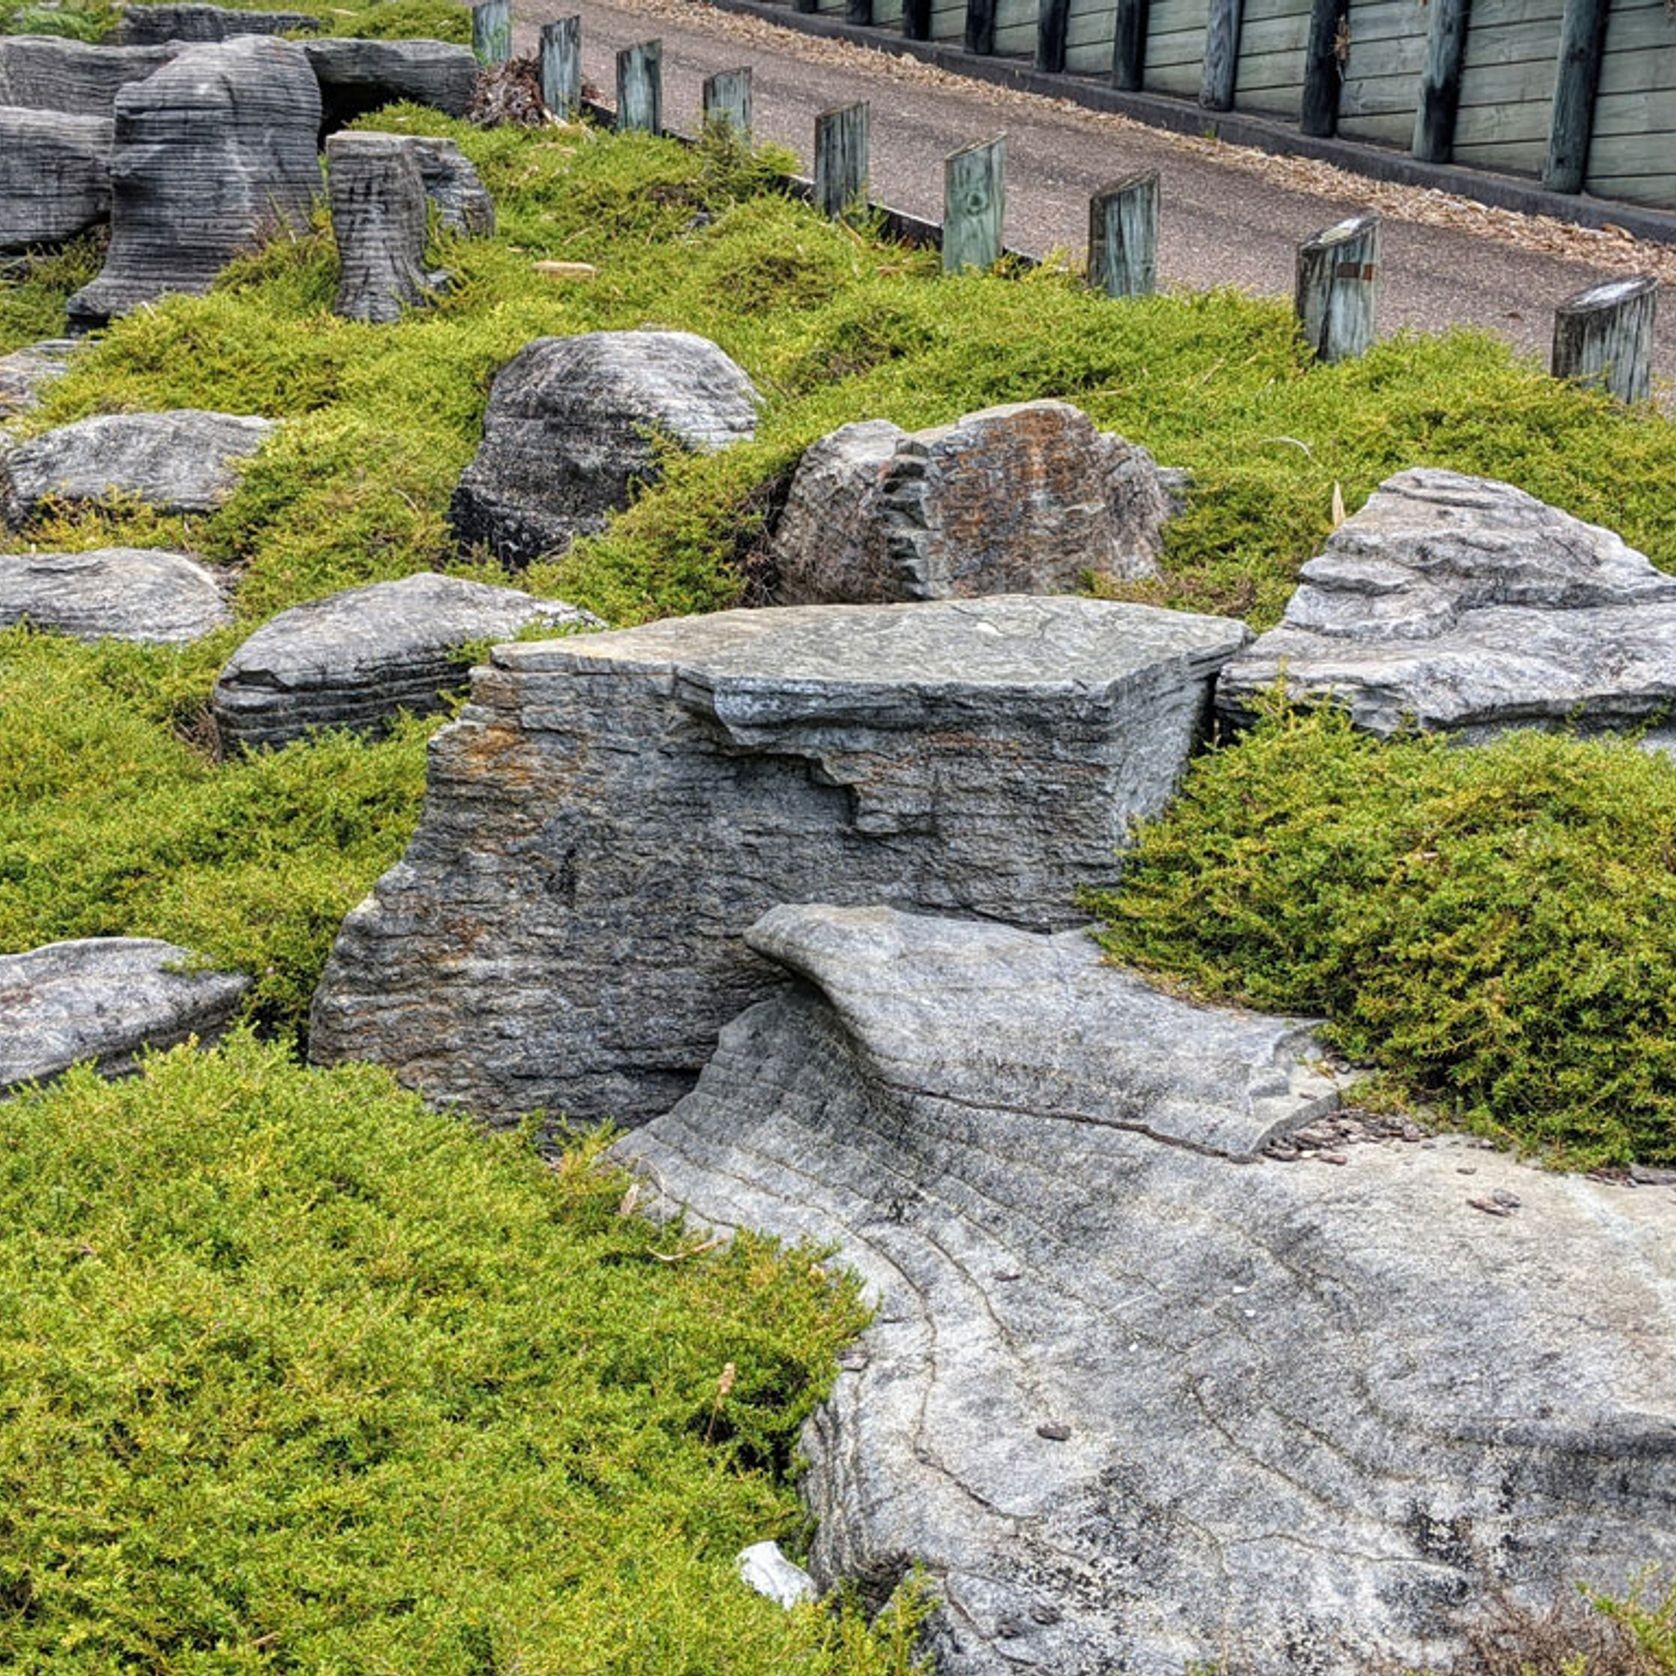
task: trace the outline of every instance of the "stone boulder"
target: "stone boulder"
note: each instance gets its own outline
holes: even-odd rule
[[[428,233],[427,195],[416,157],[400,136],[360,132],[336,133],[326,142],[332,230],[339,255],[340,280],[333,311],[341,317],[373,324],[395,323],[406,308],[419,304],[440,277],[429,274],[423,264]]]
[[[628,505],[635,486],[658,476],[658,438],[698,451],[716,450],[754,435],[759,397],[747,374],[715,344],[690,332],[612,331],[534,340],[496,375],[485,417],[483,443],[452,498],[451,519],[461,547],[485,546],[504,562],[517,566],[566,546],[575,536],[599,531],[611,513]]]
[[[231,614],[215,578],[207,569],[181,553],[155,550],[108,548],[84,552],[0,555],[0,627],[26,620],[35,628],[86,640],[106,638],[151,643],[187,643],[231,622]]]
[[[319,91],[299,46],[269,37],[247,35],[222,44],[191,47],[143,82],[128,85],[117,94],[112,174],[112,244],[101,276],[70,298],[67,313],[77,329],[98,325],[171,292],[204,293],[227,262],[282,232],[305,232],[322,185],[315,144],[320,120]]]
[[[776,599],[781,603],[867,603],[994,594],[1075,592],[1090,574],[1110,580],[1154,576],[1172,503],[1164,480],[1148,452],[1098,428],[1078,409],[1063,401],[1041,400],[970,413],[951,425],[910,434],[883,420],[845,426],[807,450],[769,548]]]
[[[142,1048],[168,1049],[194,1036],[208,1043],[227,1027],[250,980],[243,975],[186,970],[196,961],[189,951],[161,941],[135,938],[99,938],[56,943],[23,953],[0,956],[0,1094],[59,1075],[75,1063],[91,1060],[102,1075],[115,1076],[132,1072]]]
[[[146,47],[125,47],[85,43],[58,36],[0,36],[0,105],[32,108],[69,116],[113,117],[116,95],[124,85],[148,77],[182,50],[178,43]]]
[[[404,135],[405,142],[417,160],[426,195],[438,208],[440,224],[448,232],[466,236],[492,236],[496,225],[493,201],[476,169],[455,142],[439,138]]]
[[[729,1024],[694,1093],[616,1149],[647,1172],[652,1208],[685,1208],[698,1222],[832,1244],[866,1281],[879,1310],[804,1436],[816,1580],[887,1588],[918,1559],[942,1602],[929,1627],[941,1676],[1237,1669],[1245,1676],[1434,1668],[1502,1592],[1541,1611],[1583,1582],[1616,1592],[1676,1554],[1676,1278],[1670,1194],[1532,1169],[1454,1137],[1424,1142],[1412,1124],[1317,1116],[1330,1098],[1303,1023],[1189,1004],[1102,962],[1093,941],[862,909],[781,907],[750,933],[752,948],[801,980]]]
[[[243,36],[318,33],[321,27],[319,20],[308,14],[292,11],[265,11],[230,9],[210,4],[182,3],[178,4],[130,5],[124,9],[118,31],[118,40],[125,45],[155,45],[176,42],[197,44],[216,43]]]
[[[600,620],[574,606],[462,579],[423,574],[348,590],[283,611],[242,643],[220,673],[214,691],[213,710],[224,746],[280,746],[319,726],[376,731],[402,710],[424,714],[442,707],[444,691],[461,685],[467,666],[459,652],[476,641],[509,639],[531,625],[598,627]]]
[[[1206,720],[1213,673],[1248,637],[1239,622],[1075,598],[1002,597],[907,606],[785,608],[730,612],[539,644],[499,646],[473,678],[472,703],[432,743],[424,817],[406,855],[345,922],[314,1000],[310,1049],[318,1062],[371,1058],[434,1098],[495,1118],[535,1110],[632,1122],[666,1109],[690,1088],[722,1025],[783,978],[743,943],[743,932],[773,903],[821,898],[1053,927],[1074,921],[1077,888],[1113,883],[1130,822],[1164,807]]]
[[[0,420],[33,410],[39,405],[46,388],[67,370],[71,356],[79,346],[76,339],[54,339],[42,341],[0,356]]]
[[[1218,705],[1235,722],[1284,674],[1288,689],[1299,700],[1341,702],[1360,726],[1386,736],[1409,724],[1478,740],[1510,727],[1576,725],[1586,731],[1639,727],[1676,709],[1676,576],[1665,575],[1611,532],[1582,522],[1507,484],[1423,468],[1391,477],[1304,568],[1280,627],[1263,636],[1222,672]]]
[[[0,254],[15,254],[61,244],[105,220],[111,211],[112,124],[108,119],[14,107],[0,107]]]
[[[301,43],[316,77],[322,104],[323,131],[330,132],[387,104],[405,101],[431,106],[457,118],[466,115],[480,66],[470,48],[432,40],[375,40],[324,38]]]
[[[183,409],[154,413],[107,415],[81,420],[18,443],[0,454],[0,522],[21,530],[48,502],[97,502],[125,495],[167,514],[209,512],[232,492],[239,468],[278,426],[266,418]]]

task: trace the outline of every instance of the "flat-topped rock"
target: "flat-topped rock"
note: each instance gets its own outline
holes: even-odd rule
[[[770,547],[776,598],[783,603],[866,603],[1011,593],[1076,591],[1088,578],[1131,579],[1155,574],[1172,501],[1156,464],[1144,449],[1097,429],[1082,411],[1063,401],[1043,400],[982,410],[943,427],[910,434],[884,420],[848,425],[811,446],[800,465]]]
[[[454,493],[450,519],[461,547],[485,546],[501,561],[519,566],[604,527],[610,514],[628,505],[635,487],[659,475],[658,437],[704,453],[754,435],[759,398],[746,373],[713,342],[691,333],[666,331],[610,331],[534,340],[496,375],[487,407],[482,445]]]
[[[1616,1593],[1676,1554],[1676,1284],[1671,1195],[1548,1173],[1448,1138],[1423,1146],[1332,1116],[1302,1022],[1193,1005],[1102,963],[1093,941],[867,909],[780,907],[750,933],[753,949],[799,980],[729,1024],[694,1093],[616,1148],[645,1169],[653,1208],[685,1207],[696,1222],[829,1243],[863,1276],[878,1312],[803,1438],[816,1580],[886,1587],[918,1560],[941,1602],[929,1634],[942,1676],[1106,1672],[1174,1676],[1233,1657],[1250,1676],[1437,1667],[1504,1593],[1541,1613],[1582,1583]],[[1282,1141],[1305,1119],[1344,1136],[1328,1165]]]
[[[48,502],[99,502],[116,496],[133,497],[164,513],[210,512],[233,491],[239,467],[277,427],[275,420],[181,408],[164,412],[96,416],[49,431],[0,451],[0,520],[14,529],[22,529]]]
[[[117,91],[132,81],[144,80],[181,51],[179,43],[145,47],[128,47],[86,43],[57,36],[0,36],[0,105],[32,108],[59,114],[112,118]]]
[[[14,107],[0,107],[0,255],[60,244],[102,222],[110,214],[112,125],[109,119]]]
[[[0,356],[0,420],[30,411],[39,405],[46,388],[67,370],[72,356],[79,346],[78,339],[48,339]]]
[[[197,44],[218,43],[241,36],[318,33],[322,25],[316,17],[295,11],[266,11],[235,9],[200,3],[126,5],[118,29],[118,40],[125,45],[155,45],[173,41]]]
[[[374,324],[390,324],[400,319],[404,310],[420,303],[434,283],[424,264],[428,230],[427,196],[416,157],[400,136],[357,131],[335,133],[326,141],[332,230],[339,257],[339,285],[332,311],[341,317]]]
[[[85,640],[106,638],[151,643],[186,643],[231,622],[231,613],[213,574],[185,555],[166,551],[116,547],[76,553],[0,554],[0,627],[26,620],[32,627]]]
[[[461,685],[467,666],[460,653],[474,642],[510,638],[533,624],[597,628],[599,619],[569,604],[535,598],[516,590],[427,573],[345,591],[280,612],[239,647],[219,674],[212,703],[223,745],[280,746],[319,726],[377,731],[403,710],[425,714],[443,706],[446,692]]]
[[[301,44],[316,77],[321,99],[323,130],[329,132],[386,105],[403,101],[429,105],[455,117],[466,116],[480,66],[469,47],[432,40],[376,40],[319,37]]]
[[[665,1109],[690,1088],[722,1025],[782,979],[742,938],[768,906],[818,897],[1054,927],[1075,921],[1078,887],[1113,882],[1130,821],[1164,806],[1204,725],[1213,673],[1248,637],[1239,622],[1083,599],[1003,597],[926,605],[743,610],[543,643],[500,646],[473,679],[472,702],[432,743],[425,813],[407,854],[345,923],[314,1001],[310,1048],[317,1060],[374,1059],[431,1096],[495,1118],[533,1110],[634,1121]]]
[[[1341,702],[1360,726],[1386,736],[1409,724],[1477,739],[1509,727],[1575,725],[1587,731],[1640,727],[1676,707],[1676,582],[1608,530],[1584,523],[1506,484],[1426,468],[1393,476],[1330,538],[1322,554],[1305,565],[1280,627],[1263,636],[1223,672],[1218,706],[1237,719],[1284,673],[1289,691],[1301,700]]]
[[[106,1077],[131,1073],[143,1048],[168,1049],[194,1036],[208,1043],[227,1027],[250,980],[243,975],[189,970],[196,958],[183,948],[152,939],[100,938],[56,943],[23,953],[0,956],[0,1093],[61,1074],[73,1064],[90,1060]]]

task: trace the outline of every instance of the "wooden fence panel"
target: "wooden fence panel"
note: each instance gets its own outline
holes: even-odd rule
[[[1114,0],[1071,0],[1067,37],[1066,69],[1072,72],[1107,77],[1111,70],[1116,11]]]
[[[1038,12],[1038,0],[996,0],[995,50],[998,55],[1031,56],[1035,50]]]
[[[1676,21],[1662,0],[1615,0],[1608,22],[1586,186],[1587,192],[1676,209],[1676,125],[1665,108],[1676,83]]]
[[[933,41],[962,44],[965,36],[967,9],[966,0],[932,0],[930,11],[930,30],[927,38]]]
[[[1559,28],[1565,0],[1474,0],[1463,59],[1459,108],[1456,121],[1454,161],[1476,167],[1534,174],[1541,172],[1547,152],[1556,74]]]
[[[1311,0],[1246,0],[1240,42],[1240,57],[1235,86],[1235,108],[1297,119],[1301,112],[1305,54],[1310,30]]]
[[[873,23],[877,26],[886,28],[894,32],[900,32],[902,13],[902,0],[873,0]]]
[[[1338,131],[1346,137],[1394,145],[1406,149],[1411,145],[1420,78],[1426,63],[1429,11],[1415,0],[1350,0],[1348,19],[1349,49],[1340,96]]]
[[[1173,94],[1197,100],[1203,81],[1203,61],[1208,8],[1206,0],[1154,0],[1150,8],[1149,29],[1145,59],[1144,86],[1149,91]]]

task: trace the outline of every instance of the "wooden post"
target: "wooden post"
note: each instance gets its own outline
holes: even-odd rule
[[[1625,403],[1642,402],[1650,396],[1658,281],[1652,277],[1638,277],[1597,284],[1567,299],[1556,312],[1551,370],[1556,377],[1572,379],[1603,388]]]
[[[1157,170],[1125,178],[1101,190],[1090,201],[1088,284],[1112,297],[1148,296],[1156,290],[1156,254],[1159,195],[1159,178]]]
[[[1609,0],[1566,0],[1561,26],[1561,39],[1547,155],[1542,183],[1552,191],[1579,193],[1584,185],[1609,4]]]
[[[1114,28],[1112,83],[1115,88],[1127,91],[1142,90],[1145,54],[1148,31],[1148,0],[1117,0]]]
[[[994,53],[995,27],[995,0],[967,0],[964,39],[965,50],[973,54],[989,55]]]
[[[581,18],[577,15],[547,23],[540,29],[539,70],[543,102],[549,113],[566,122],[573,121],[580,115],[581,106]]]
[[[846,0],[846,23],[858,26],[871,26],[873,22],[873,7],[872,0]]]
[[[942,256],[944,272],[954,273],[968,267],[986,269],[994,265],[1003,253],[1006,142],[1004,134],[990,141],[973,144],[951,154],[945,159],[945,202]]]
[[[486,66],[507,62],[512,54],[511,0],[478,0],[471,10],[472,47],[477,60]]]
[[[618,132],[643,131],[656,135],[662,132],[661,109],[661,40],[653,40],[625,47],[616,54],[617,114],[615,127]]]
[[[1429,0],[1430,9],[1426,65],[1422,74],[1412,145],[1413,155],[1419,160],[1444,164],[1452,159],[1466,36],[1469,23],[1470,0]]]
[[[1343,72],[1340,51],[1342,32],[1348,16],[1348,0],[1313,0],[1305,61],[1300,128],[1305,135],[1329,138],[1336,134]],[[1440,1],[1429,0],[1435,6]]]
[[[1209,0],[1202,83],[1199,101],[1202,107],[1214,111],[1224,111],[1232,109],[1238,60],[1243,0]]]
[[[752,128],[751,70],[748,66],[731,71],[720,72],[705,79],[702,89],[702,124],[705,130],[726,126],[735,138],[748,141]]]
[[[906,39],[918,41],[928,40],[930,34],[931,0],[903,0],[901,23],[902,33]]]
[[[793,0],[793,9],[800,13],[815,13],[818,9],[818,0]]]
[[[1379,279],[1380,225],[1378,215],[1368,214],[1346,220],[1319,233],[1298,248],[1295,308],[1309,346],[1320,359],[1331,362],[1362,355],[1374,340]]]
[[[1056,73],[1065,70],[1070,0],[1039,0],[1035,60],[1036,69]]]
[[[816,119],[814,158],[814,205],[831,220],[843,217],[858,205],[865,206],[868,195],[870,137],[870,104],[863,102],[818,114]]]

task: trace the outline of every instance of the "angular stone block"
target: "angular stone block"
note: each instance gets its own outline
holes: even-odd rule
[[[48,339],[0,357],[0,419],[30,411],[39,405],[46,388],[68,369],[70,359],[79,345],[77,339]]]
[[[243,36],[318,33],[322,25],[317,18],[300,12],[232,9],[209,4],[181,3],[149,5],[129,5],[123,10],[117,40],[126,45],[152,45],[176,42],[197,44],[216,43]]]
[[[0,105],[32,108],[58,114],[113,118],[117,91],[131,82],[145,79],[183,50],[179,42],[147,47],[121,47],[48,36],[0,36]]]
[[[108,119],[0,106],[0,255],[60,244],[104,221],[110,213],[112,125]]]
[[[340,281],[333,311],[341,317],[376,324],[394,323],[406,308],[421,302],[429,284],[424,258],[427,235],[427,197],[416,157],[400,136],[358,132],[335,133],[326,143],[332,228],[339,255]]]
[[[474,166],[454,142],[440,138],[406,136],[406,142],[417,159],[427,197],[438,206],[440,222],[444,230],[467,236],[492,236],[495,230],[495,213],[492,199]]]
[[[166,551],[107,547],[86,552],[0,555],[0,627],[26,620],[35,628],[89,641],[105,638],[152,643],[185,643],[230,623],[231,613],[213,574],[185,555]]]
[[[322,38],[301,43],[316,77],[321,98],[323,129],[328,133],[385,105],[405,101],[428,105],[458,117],[466,115],[480,66],[468,47],[437,41]]]
[[[433,741],[425,814],[407,854],[345,922],[314,1002],[310,1049],[317,1060],[375,1059],[430,1096],[496,1118],[536,1109],[632,1122],[666,1109],[690,1087],[724,1023],[782,979],[742,936],[768,906],[785,901],[875,902],[1044,927],[1074,922],[1078,887],[1114,882],[1130,821],[1164,806],[1206,718],[1213,673],[1248,637],[1240,622],[1085,599],[1001,598],[921,605],[743,610],[546,643],[497,647],[474,679],[471,705]]]

